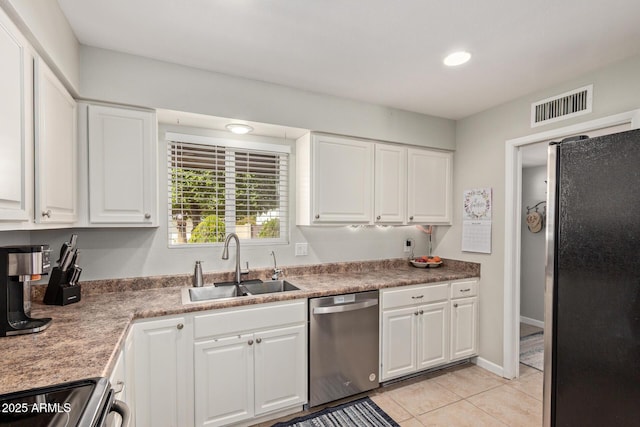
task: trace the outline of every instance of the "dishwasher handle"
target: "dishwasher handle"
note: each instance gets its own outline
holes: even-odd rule
[[[363,301],[355,303],[349,304],[344,304],[331,306],[321,307],[313,307],[313,314],[328,314],[346,312],[359,310],[371,307],[378,305],[378,299],[368,299]]]

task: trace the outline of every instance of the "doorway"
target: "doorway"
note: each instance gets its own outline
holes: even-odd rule
[[[504,285],[503,362],[503,376],[510,379],[518,377],[520,368],[519,360],[520,352],[521,283],[522,265],[522,229],[526,208],[522,207],[523,157],[526,147],[531,147],[535,144],[548,145],[548,142],[579,134],[586,134],[592,137],[631,129],[640,128],[640,110],[634,110],[628,112],[510,140],[506,141],[505,188],[505,242]]]

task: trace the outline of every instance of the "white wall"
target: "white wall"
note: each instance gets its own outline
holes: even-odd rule
[[[480,356],[501,367],[503,362],[503,313],[505,217],[505,144],[507,140],[639,108],[640,104],[640,57],[635,57],[578,77],[573,80],[549,89],[529,95],[458,121],[456,128],[456,154],[454,158],[454,224],[444,237],[439,251],[442,256],[482,263],[482,274],[480,300]],[[492,253],[488,255],[461,252],[461,229],[462,191],[467,188],[493,187],[493,206]],[[531,129],[530,124],[530,103],[591,83],[595,86],[593,112],[583,116]]]
[[[544,227],[539,233],[531,233],[523,216],[527,213],[526,206],[532,207],[541,201],[546,200],[546,188],[547,170],[546,166],[524,168],[522,172],[522,207],[523,217],[521,223],[521,254],[520,315],[544,323],[545,257],[546,245]],[[539,206],[539,212],[542,213],[546,203]]]
[[[229,138],[229,133],[175,126],[160,125],[158,161],[160,181],[159,185],[160,227],[151,229],[91,229],[32,231],[31,243],[48,243],[52,245],[52,257],[57,258],[60,246],[73,233],[78,233],[78,245],[81,251],[80,263],[83,269],[83,280],[192,273],[195,260],[202,260],[204,272],[223,271],[233,271],[235,264],[235,250],[227,261],[221,260],[222,246],[169,248],[167,227],[168,207],[167,162],[167,142],[164,138],[167,130],[177,132]],[[407,257],[403,250],[403,243],[406,238],[413,238],[416,242],[416,254],[422,255],[427,253],[427,237],[413,226],[392,228],[308,227],[296,227],[294,215],[295,207],[295,141],[284,142],[280,139],[263,137],[258,139],[268,143],[290,145],[292,149],[290,179],[291,239],[288,244],[246,244],[241,247],[242,266],[248,260],[251,268],[272,267],[271,249],[275,251],[280,266]],[[309,246],[309,256],[295,257],[295,243],[307,242]],[[236,138],[257,139],[250,136]]]
[[[82,46],[80,59],[81,95],[84,98],[154,108],[160,108],[288,126],[339,134],[453,150],[455,146],[455,125],[454,121],[336,97],[314,93],[273,84],[210,72],[108,50]]]
[[[45,0],[0,0],[0,5],[10,15],[12,19],[25,35],[41,57],[43,57],[50,67],[65,84],[72,94],[77,95],[79,84],[79,55],[80,45],[73,32],[57,1]]]

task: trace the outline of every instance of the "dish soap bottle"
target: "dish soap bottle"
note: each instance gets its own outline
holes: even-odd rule
[[[203,285],[203,276],[201,264],[201,261],[196,261],[195,266],[193,280],[193,287],[202,287]]]

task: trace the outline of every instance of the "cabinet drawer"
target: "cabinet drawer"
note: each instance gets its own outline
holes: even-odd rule
[[[194,323],[194,339],[199,339],[207,337],[258,330],[275,326],[297,323],[306,321],[306,300],[295,300],[289,302],[269,304],[261,304],[248,307],[237,307],[218,310],[195,316]]]
[[[468,280],[470,281],[456,282],[452,283],[451,288],[451,297],[452,299],[464,297],[476,296],[478,293],[478,280]]]
[[[424,285],[418,285],[393,289],[383,290],[382,305],[382,309],[395,308],[410,305],[439,301],[448,299],[449,295],[449,283],[440,283],[442,284]]]

